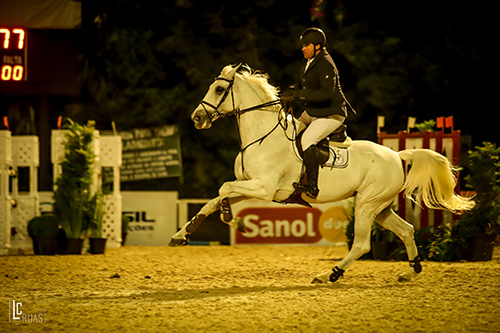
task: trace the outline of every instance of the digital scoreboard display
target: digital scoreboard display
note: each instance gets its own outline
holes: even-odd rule
[[[0,76],[0,81],[25,81],[27,78],[27,29],[17,28],[0,27],[0,63],[1,67]]]

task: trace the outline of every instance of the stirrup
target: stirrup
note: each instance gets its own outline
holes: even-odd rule
[[[309,197],[313,199],[316,199],[318,195],[319,191],[319,189],[307,183],[306,184],[302,184],[295,182],[294,181],[293,186],[294,188],[303,192]]]

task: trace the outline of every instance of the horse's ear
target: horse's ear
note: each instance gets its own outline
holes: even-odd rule
[[[233,68],[235,69],[235,73],[238,72],[242,65],[241,63],[239,64],[234,66]]]
[[[232,79],[237,71],[240,69],[241,65],[242,64],[237,64],[239,65],[228,65],[222,70],[221,75],[228,79]]]

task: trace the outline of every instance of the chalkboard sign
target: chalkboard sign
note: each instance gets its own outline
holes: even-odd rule
[[[135,129],[128,131],[122,131],[118,133],[121,136],[123,145],[122,152],[122,165],[120,169],[120,176],[121,182],[137,181],[171,177],[178,177],[182,175],[182,164],[180,138],[177,126],[173,125],[168,125],[163,127],[143,129]]]

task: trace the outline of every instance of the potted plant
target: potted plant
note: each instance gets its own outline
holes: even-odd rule
[[[128,227],[130,222],[130,218],[127,215],[123,214],[122,215],[122,219],[121,230],[122,238],[121,245],[124,246],[126,242],[126,240],[128,233]]]
[[[33,246],[35,254],[46,255],[52,255],[56,254],[57,246],[57,239],[59,232],[59,227],[58,222],[55,216],[51,215],[44,215],[32,218],[28,223],[28,232],[29,236],[33,239]]]
[[[93,254],[103,254],[105,250],[106,244],[107,239],[102,237],[102,228],[104,213],[104,201],[102,193],[98,191],[92,198],[88,203],[87,215],[86,217],[90,230],[90,235],[89,239],[90,247],[90,252]]]
[[[39,222],[38,217],[35,217],[30,220],[27,225],[28,236],[32,238],[32,243],[34,254],[37,255],[39,254],[38,242],[37,235],[36,237]]]
[[[436,121],[432,120],[428,120],[421,123],[415,124],[415,128],[421,133],[425,132],[426,131],[433,132],[434,130],[434,126],[436,125]]]
[[[88,202],[91,200],[91,188],[93,177],[93,165],[95,160],[95,156],[92,145],[93,141],[94,125],[94,121],[89,121],[87,125],[80,125],[69,119],[65,128],[69,130],[66,135],[65,150],[64,158],[61,164],[62,172],[60,176],[56,179],[54,197],[53,211],[59,222],[64,230],[67,237],[67,244],[66,249],[68,254],[81,254],[82,242],[83,242],[82,235],[88,228],[85,217],[89,206]]]
[[[435,229],[430,235],[428,244],[426,246],[426,256],[422,257],[434,261],[451,261],[456,259],[456,245],[453,239],[452,234],[452,227],[448,224],[442,224],[435,228]]]
[[[500,231],[500,159],[499,161],[500,148],[492,143],[484,142],[482,146],[475,147],[475,150],[469,152],[469,168],[470,174],[464,178],[467,183],[466,187],[475,191],[476,195],[474,199],[476,203],[475,207],[471,210],[463,213],[458,221],[454,226],[454,233],[458,243],[458,247],[465,251],[465,259],[473,261],[480,261],[491,260],[495,240]]]

